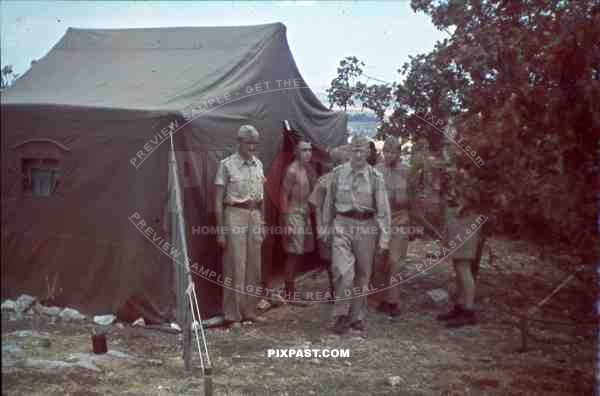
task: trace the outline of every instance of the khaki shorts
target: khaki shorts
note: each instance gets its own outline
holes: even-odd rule
[[[459,219],[455,219],[447,225],[447,233],[446,240],[444,245],[451,248],[450,241],[454,241],[455,247],[450,255],[453,260],[472,260],[476,258],[477,248],[481,240],[481,230],[479,229],[477,220],[478,216],[474,215],[470,215]]]
[[[281,214],[282,224],[284,226],[283,247],[287,253],[300,255],[314,251],[314,239],[313,237],[309,211],[306,209],[295,209],[292,213]]]

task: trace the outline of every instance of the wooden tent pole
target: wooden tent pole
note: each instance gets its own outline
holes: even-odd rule
[[[191,340],[191,321],[190,312],[187,307],[188,305],[188,298],[185,292],[191,280],[191,276],[189,270],[173,259],[176,297],[176,314],[177,322],[182,326],[183,344],[183,359],[186,372],[191,370],[192,351]],[[177,164],[171,135],[171,150],[169,153],[169,171],[168,175],[169,191],[169,198],[170,232],[174,246],[182,253],[183,257],[189,257],[186,238],[180,223],[181,209],[181,205],[177,180]]]

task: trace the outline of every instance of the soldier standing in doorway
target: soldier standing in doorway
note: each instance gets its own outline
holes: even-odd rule
[[[215,178],[216,192],[215,205],[217,224],[222,231],[218,236],[218,244],[224,249],[223,266],[223,276],[231,280],[231,288],[227,287],[223,288],[223,308],[224,318],[232,328],[239,329],[241,321],[254,321],[256,317],[256,297],[246,294],[248,285],[256,290],[261,280],[261,248],[263,240],[264,214],[263,185],[265,180],[262,163],[256,156],[256,147],[259,141],[259,133],[253,125],[242,125],[238,131],[239,151],[221,161]]]
[[[286,229],[283,236],[284,249],[286,256],[284,267],[285,287],[285,299],[294,300],[300,299],[300,294],[296,295],[295,280],[295,272],[301,263],[303,255],[314,250],[314,242],[310,220],[310,215],[308,197],[311,191],[311,186],[308,167],[312,154],[311,142],[301,141],[297,145],[295,151],[295,158],[288,168],[282,182],[283,189],[281,199],[281,220]]]

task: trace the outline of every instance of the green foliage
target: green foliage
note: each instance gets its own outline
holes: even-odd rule
[[[572,246],[579,247],[583,255],[594,254],[595,192],[598,188],[592,169],[600,128],[600,4],[592,1],[550,1],[546,0],[508,1],[450,0],[446,1],[412,0],[413,10],[428,13],[438,28],[453,31],[451,38],[438,44],[431,53],[415,57],[401,69],[407,80],[395,92],[396,101],[404,97],[404,103],[415,109],[419,107],[430,110],[437,118],[455,114],[457,131],[486,163],[479,170],[463,152],[458,161],[478,183],[469,183],[480,190],[481,203],[497,221],[498,228],[545,240],[561,240]],[[397,110],[394,117],[398,132],[422,134],[432,138],[432,131],[420,120],[403,110]]]
[[[6,65],[1,69],[1,73],[0,88],[5,88],[11,85],[18,76],[18,74],[13,73],[13,69],[12,65]]]
[[[367,85],[359,81],[356,86],[356,95],[361,102],[363,110],[366,108],[371,110],[376,114],[377,118],[380,122],[384,120],[385,111],[390,107],[392,100],[392,91],[393,87],[385,84],[379,84]]]
[[[353,99],[355,95],[357,78],[361,75],[363,71],[362,67],[365,66],[364,62],[360,61],[355,57],[347,57],[340,61],[340,65],[337,70],[337,75],[331,82],[330,88],[326,90],[331,109],[335,104],[346,111],[348,106],[351,106],[355,103]]]
[[[521,1],[487,0],[412,0],[411,5],[414,11],[427,13],[438,28],[448,33],[449,38],[437,43],[432,52],[411,57],[398,71],[403,82],[390,85],[368,85],[357,80],[365,64],[354,57],[344,59],[328,93],[331,106],[336,105],[345,109],[359,100],[364,108],[374,111],[380,121],[378,136],[426,137],[435,153],[442,149],[444,135],[433,124],[440,120],[443,128],[451,117],[460,149],[453,143],[457,165],[461,172],[460,185],[455,186],[456,193],[479,198],[464,200],[488,215],[496,231],[516,234],[542,242],[559,241],[569,249],[574,249],[588,263],[595,254],[597,210],[594,193],[600,188],[592,170],[600,135],[600,3],[587,0],[533,0]],[[385,112],[391,105],[395,110],[386,121]],[[477,166],[471,153],[485,161]]]

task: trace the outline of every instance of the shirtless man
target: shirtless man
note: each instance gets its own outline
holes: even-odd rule
[[[314,248],[314,241],[312,237],[308,199],[311,189],[308,167],[312,154],[312,148],[310,143],[306,141],[300,141],[297,145],[295,151],[295,158],[288,168],[282,183],[281,207],[282,211],[281,216],[282,222],[286,229],[283,236],[284,249],[286,256],[284,267],[285,287],[285,299],[300,299],[299,293],[296,294],[294,278],[295,272],[301,262],[303,254],[311,252]]]

